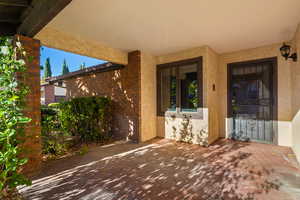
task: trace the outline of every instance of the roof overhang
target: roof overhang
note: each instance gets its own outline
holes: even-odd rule
[[[73,0],[0,0],[0,35],[5,36],[11,36],[15,34],[21,34],[25,36],[32,37],[35,35],[45,26],[63,9]]]
[[[51,21],[47,27],[82,38],[93,41],[100,44],[127,52],[138,50],[157,56],[177,52],[183,50],[208,45],[218,53],[224,53],[273,44],[291,40],[294,34],[300,19],[300,0],[184,0],[90,0],[86,1],[82,0],[73,0],[70,4]]]

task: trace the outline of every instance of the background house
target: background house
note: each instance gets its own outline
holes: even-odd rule
[[[67,91],[64,84],[62,83],[60,83],[52,84],[48,82],[45,82],[41,84],[41,104],[43,105],[47,105],[51,103],[55,103],[60,102],[66,100],[66,91]]]

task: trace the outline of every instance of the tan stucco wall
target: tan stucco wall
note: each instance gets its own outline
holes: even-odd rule
[[[157,137],[159,137],[164,138],[165,136],[165,117],[157,116],[157,122],[156,126],[157,124],[156,128],[157,127],[156,129],[157,133]]]
[[[295,152],[299,162],[300,162],[300,61],[299,58],[297,62],[293,62],[292,67],[292,74],[291,72],[292,78],[292,114],[293,118],[292,123],[292,145],[294,152]],[[294,50],[295,48],[299,57],[300,54],[300,23],[299,25],[295,35],[293,43],[294,43]]]
[[[46,27],[36,35],[35,38],[41,41],[42,45],[74,53],[95,58],[112,62],[120,64],[128,64],[128,53],[117,49],[111,48],[93,41],[88,40],[84,39],[79,36],[67,33],[51,28]]]
[[[206,46],[157,57],[157,63],[160,64],[172,62],[187,59],[201,56],[203,57],[203,61],[204,107],[208,109],[208,122],[207,120],[209,144],[220,137],[226,137],[227,96],[227,65],[231,63],[254,60],[275,57],[277,57],[278,67],[278,144],[284,146],[292,146],[292,132],[293,106],[297,108],[297,104],[300,104],[297,96],[294,97],[294,103],[292,103],[292,85],[300,87],[300,83],[292,83],[292,75],[294,71],[292,67],[291,61],[286,61],[281,55],[279,49],[282,44],[273,44],[271,45],[229,53],[219,55],[210,48]],[[157,117],[157,125],[158,135],[163,136],[163,129],[168,130],[168,124],[166,118],[162,117]],[[216,91],[211,90],[215,83]],[[296,76],[297,72],[293,75]]]
[[[202,56],[203,60],[203,108],[202,112],[203,116],[202,119],[197,118],[189,120],[193,129],[193,134],[197,137],[200,133],[208,134],[208,141],[206,142],[210,144],[219,138],[218,100],[217,96],[219,90],[213,91],[212,88],[214,83],[217,90],[218,86],[217,74],[218,68],[218,56],[212,49],[207,46],[200,47],[191,49],[157,57],[157,63],[161,64],[184,60],[198,57]],[[157,124],[158,136],[164,136],[170,138],[173,134],[174,127],[177,130],[181,130],[180,126],[183,122],[183,118],[179,118],[174,120],[172,117],[157,117]],[[193,143],[198,143],[196,138],[192,139]],[[165,133],[162,131],[165,130]]]
[[[273,45],[265,46],[252,49],[237,51],[239,52],[228,53],[220,55],[219,67],[219,71],[218,75],[220,90],[219,96],[220,110],[219,114],[220,126],[220,134],[224,137],[226,132],[226,128],[227,104],[227,64],[231,63],[254,60],[273,57],[278,57],[278,144],[285,146],[291,146],[292,141],[291,132],[292,106],[291,99],[292,95],[291,84],[291,69],[290,62],[285,61],[281,55],[279,49],[282,44],[275,44]]]
[[[206,55],[206,65],[207,71],[206,69],[207,82],[206,86],[207,96],[207,105],[209,114],[208,115],[209,126],[208,143],[210,144],[218,139],[220,135],[219,130],[219,112],[218,114],[219,108],[219,86],[218,73],[219,75],[218,66],[219,57],[218,55],[215,51],[210,48],[207,48]],[[213,85],[215,85],[215,92],[213,89]]]
[[[294,118],[292,122],[292,147],[296,155],[299,162],[300,162],[300,111],[298,108],[298,112],[294,117]]]
[[[155,57],[145,53],[142,53],[141,56],[141,130],[140,139],[141,141],[145,141],[156,137],[157,136],[156,129],[156,93],[156,61]]]

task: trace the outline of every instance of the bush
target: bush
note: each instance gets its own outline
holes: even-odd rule
[[[64,153],[71,144],[67,142],[67,139],[73,136],[83,142],[104,142],[111,138],[111,126],[112,114],[111,99],[104,97],[83,97],[81,98],[75,98],[69,101],[57,104],[57,103],[42,107],[41,111],[42,115],[42,129],[43,151],[44,154],[49,154],[60,155]]]
[[[60,104],[61,103],[50,103],[48,106],[48,107],[53,108],[58,108]]]
[[[52,107],[43,106],[41,109],[41,113],[42,135],[42,141],[43,147],[42,145],[42,150],[44,154],[49,154],[60,155],[64,153],[67,149],[67,147],[64,140],[65,136],[61,128],[61,124],[59,119],[58,116],[59,109],[52,106]]]
[[[84,97],[80,98],[75,98],[70,101],[62,103],[60,105],[59,119],[61,120],[62,129],[65,134],[70,134],[74,136],[78,136],[81,140],[86,142],[91,141],[95,141],[99,142],[107,140],[111,137],[111,131],[112,109],[112,103],[110,99],[105,97]]]

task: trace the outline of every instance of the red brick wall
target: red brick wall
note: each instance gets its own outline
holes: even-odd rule
[[[26,139],[24,144],[22,145],[23,155],[30,159],[23,169],[24,173],[29,175],[33,174],[39,170],[41,162],[41,142],[40,137],[41,133],[40,118],[41,115],[40,110],[40,52],[40,42],[31,38],[26,37],[18,35],[14,36],[19,39],[28,56],[32,56],[33,60],[31,62],[27,61],[26,62],[28,68],[26,72],[21,75],[21,80],[29,87],[30,91],[26,98],[26,108],[24,112],[26,116],[30,117],[32,120],[25,128]]]
[[[119,139],[129,139],[135,141],[139,140],[140,127],[141,107],[141,54],[139,51],[135,51],[128,54],[128,65],[122,69],[113,71],[103,72],[77,78],[69,79],[66,81],[67,93],[67,98],[70,98],[86,96],[109,96],[113,101],[113,132],[115,137]]]
[[[55,86],[50,84],[51,85],[44,85],[45,102],[46,106],[47,105],[51,103],[54,103],[55,101]]]

